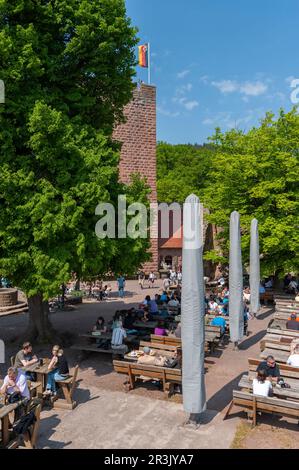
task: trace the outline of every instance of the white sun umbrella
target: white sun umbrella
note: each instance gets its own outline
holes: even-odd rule
[[[242,261],[241,246],[240,223],[240,214],[235,210],[230,217],[230,243],[229,266],[229,318],[230,338],[236,347],[241,339],[243,338],[244,330],[244,314],[243,291],[243,276]]]
[[[199,423],[200,415],[206,408],[206,398],[204,377],[205,335],[204,314],[205,316],[204,300],[205,294],[203,272],[203,246],[201,208],[200,202],[197,196],[191,194],[186,200],[184,205],[183,224],[183,233],[182,288],[182,314],[181,318],[182,326],[182,347],[183,361],[182,368],[183,402],[185,412],[189,415],[189,423]]]
[[[255,316],[259,312],[260,306],[260,294],[259,290],[260,286],[260,262],[259,239],[258,223],[257,219],[253,219],[251,223],[250,253],[250,309],[251,313]]]

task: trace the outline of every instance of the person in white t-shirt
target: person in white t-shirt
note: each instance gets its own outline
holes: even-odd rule
[[[290,355],[287,361],[287,364],[294,367],[299,367],[299,344],[297,344],[295,348],[293,353]]]
[[[262,369],[257,372],[257,376],[253,381],[253,394],[255,395],[267,397],[269,396],[271,391],[272,391],[272,385],[270,380],[267,380],[267,374],[265,370]]]
[[[4,394],[8,396],[13,394],[13,393],[17,392],[21,394],[22,398],[30,399],[30,392],[28,387],[27,380],[25,375],[22,371],[12,367],[10,367],[7,372],[7,374],[4,379],[2,388],[0,389],[0,393]]]

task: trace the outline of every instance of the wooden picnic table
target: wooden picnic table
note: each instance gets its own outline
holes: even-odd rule
[[[158,322],[154,321],[143,322],[141,321],[135,321],[133,325],[133,328],[140,329],[150,329],[154,330],[158,325]]]
[[[0,410],[1,432],[2,438],[0,442],[3,447],[4,447],[8,444],[9,440],[9,432],[10,422],[9,415],[18,408],[19,404],[20,403],[16,403],[12,404],[0,404]]]
[[[282,398],[294,400],[298,400],[299,402],[299,388],[297,388],[293,386],[290,387],[292,388],[282,388],[278,387],[274,382],[272,387],[273,395]],[[252,390],[253,388],[253,379],[249,377],[247,376],[249,375],[243,375],[238,385],[241,389],[245,389]]]
[[[46,384],[46,379],[49,372],[51,372],[48,368],[49,362],[50,364],[50,359],[48,358],[43,358],[43,365],[41,366],[40,367],[39,363],[24,367],[21,369],[26,372],[31,372],[36,374],[36,380],[39,384],[37,388],[37,395],[38,397],[42,397]]]

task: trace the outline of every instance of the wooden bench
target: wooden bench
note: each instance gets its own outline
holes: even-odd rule
[[[279,364],[280,374],[280,375],[292,388],[299,389],[299,368],[293,367],[286,364]],[[257,368],[261,362],[261,360],[256,358],[249,358],[248,363],[249,377],[252,379],[256,377],[256,372]]]
[[[127,386],[127,390],[131,390],[134,389],[137,380],[141,380],[145,378],[162,382],[163,390],[167,397],[173,393],[173,387],[177,384],[181,384],[182,380],[182,374],[181,369],[167,368],[156,366],[144,365],[135,363],[113,360],[114,370],[118,373],[124,374],[128,376],[128,381],[124,384]]]
[[[251,417],[253,421],[253,426],[256,426],[257,422],[257,412],[263,412],[275,414],[281,416],[291,417],[299,419],[299,402],[288,400],[281,399],[274,397],[264,397],[256,396],[250,393],[242,391],[233,390],[233,398],[231,403],[224,418],[225,419],[229,414],[233,406],[238,406],[247,411],[249,417]]]
[[[68,409],[70,410],[74,409],[77,405],[76,401],[73,400],[73,393],[76,386],[77,377],[78,375],[79,365],[76,365],[74,369],[73,374],[66,379],[62,381],[56,381],[57,385],[61,388],[64,398],[60,399],[54,400],[53,404],[55,409],[56,408]]]
[[[140,341],[140,345],[139,350],[141,350],[145,347],[149,347],[150,349],[155,350],[158,354],[170,357],[173,357],[177,350],[177,346],[170,345],[166,344],[162,344],[157,342],[152,342]]]
[[[269,303],[274,303],[274,295],[273,291],[265,291],[267,292],[260,294],[260,299],[261,303],[263,303],[267,305]]]
[[[28,380],[27,379],[27,383],[29,390],[30,394],[30,398],[36,397],[38,389],[40,388],[41,384],[40,382],[35,382]],[[0,380],[0,388],[1,388],[3,384],[3,380]]]
[[[290,355],[290,352],[283,349],[279,347],[277,349],[274,345],[270,347],[272,348],[267,348],[262,351],[260,355],[260,358],[264,360],[269,356],[273,356],[278,363],[286,364],[287,361]]]
[[[36,420],[34,424],[29,428],[29,433],[28,431],[22,435],[22,439],[23,443],[21,441],[20,437],[16,437],[7,444],[6,449],[14,449],[18,448],[23,449],[35,449],[36,445],[40,423],[40,416],[42,404],[38,403],[34,408],[34,412]]]
[[[177,346],[181,347],[181,340],[180,338],[165,336],[160,336],[151,334],[151,343],[157,343],[167,345]],[[213,345],[214,339],[216,339],[216,334],[214,334],[212,338],[208,339],[205,344],[205,352],[208,353],[214,350]],[[210,343],[210,344],[207,343],[211,342]]]
[[[299,331],[297,330],[282,329],[274,328],[268,328],[267,331],[268,334],[274,335],[278,335],[286,337],[290,337],[296,339],[294,338],[299,338]]]

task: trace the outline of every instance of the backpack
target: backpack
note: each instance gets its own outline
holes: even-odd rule
[[[28,413],[22,416],[18,422],[14,425],[14,430],[17,435],[26,433],[29,429],[36,421],[36,419],[34,411],[33,410]]]

